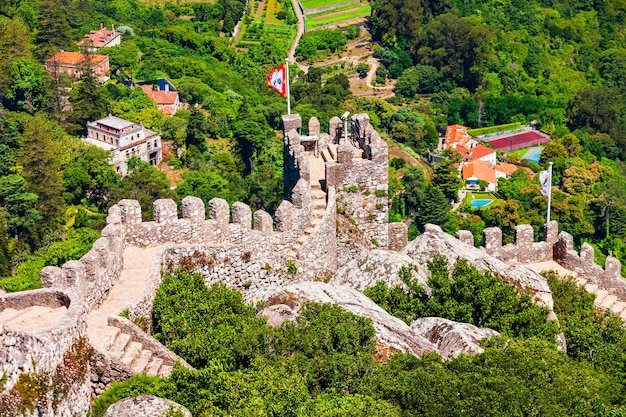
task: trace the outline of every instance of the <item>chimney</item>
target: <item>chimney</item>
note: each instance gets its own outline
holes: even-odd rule
[[[169,84],[167,81],[165,84],[165,91],[168,92],[169,92]]]
[[[115,28],[113,23],[112,25],[112,30],[111,28],[112,36],[115,36]]]
[[[100,29],[101,31],[104,27],[102,22],[100,22]]]

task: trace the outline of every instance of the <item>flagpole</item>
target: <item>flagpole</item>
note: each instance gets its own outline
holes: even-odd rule
[[[549,162],[549,178],[548,195],[547,216],[547,223],[551,222],[550,221],[551,200],[552,177],[553,162]]]
[[[289,76],[289,72],[288,68],[289,58],[285,58],[286,66],[286,83],[287,103],[287,114],[289,115],[291,114],[290,97],[290,89]]]

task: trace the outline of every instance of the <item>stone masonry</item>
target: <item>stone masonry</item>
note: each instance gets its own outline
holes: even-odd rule
[[[85,363],[88,377],[74,384],[63,401],[49,407],[43,402],[27,416],[82,416],[87,414],[91,396],[101,392],[113,381],[140,373],[167,376],[176,361],[187,364],[133,323],[149,324],[153,300],[161,280],[161,274],[183,265],[202,274],[207,284],[220,281],[240,290],[248,301],[266,300],[279,288],[331,279],[348,258],[359,253],[346,252],[337,237],[337,225],[348,222],[365,238],[360,251],[376,255],[375,259],[395,258],[391,270],[419,254],[407,242],[405,223],[388,223],[388,165],[387,146],[370,124],[368,115],[353,115],[347,141],[340,118],[331,119],[328,133],[320,132],[319,121],[313,117],[308,123],[308,136],[301,135],[302,122],[299,115],[284,115],[285,193],[287,197],[278,207],[273,217],[261,210],[254,212],[245,203],[237,202],[230,207],[225,200],[216,198],[206,203],[192,195],[183,199],[180,218],[175,201],[165,199],[154,201],[153,219],[144,221],[139,203],[133,200],[122,200],[110,208],[106,226],[90,251],[79,260],[70,261],[61,267],[46,267],[41,272],[42,289],[13,294],[0,294],[0,380],[3,384],[0,405],[7,399],[22,374],[45,374],[58,368],[67,352],[86,336],[95,350],[91,363]],[[532,227],[523,224],[516,228],[516,243],[504,246],[500,229],[485,229],[485,247],[469,250],[475,240],[470,232],[460,231],[457,239],[446,236],[468,252],[477,251],[509,264],[555,261],[577,274],[578,281],[597,296],[596,305],[626,316],[626,284],[620,277],[621,265],[617,259],[608,256],[604,269],[594,263],[592,248],[584,243],[579,254],[573,250],[573,238],[565,232],[558,233],[556,221],[547,225],[545,241],[535,242]],[[435,237],[443,234],[429,226],[428,230]],[[379,262],[373,262],[363,268],[376,269]],[[128,319],[119,316],[123,309]]]

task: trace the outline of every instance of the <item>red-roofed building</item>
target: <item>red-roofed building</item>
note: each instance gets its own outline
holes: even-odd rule
[[[462,146],[466,148],[471,148],[477,145],[477,141],[468,134],[467,131],[468,128],[462,125],[454,124],[446,127],[446,133],[440,148],[444,150],[446,149],[455,148],[458,146]]]
[[[101,81],[108,79],[107,74],[109,70],[109,58],[105,55],[87,55],[75,52],[66,52],[62,50],[46,61],[46,70],[55,78],[63,73],[78,77],[82,76],[82,68],[85,64],[87,58],[90,62],[90,67]]]
[[[146,84],[141,86],[142,91],[156,103],[159,110],[163,113],[170,116],[176,113],[180,105],[178,92],[168,80],[164,79],[159,79],[154,85]]]
[[[467,188],[471,188],[476,189],[480,188],[480,181],[486,181],[488,184],[485,191],[495,191],[497,184],[497,180],[495,167],[493,164],[483,161],[476,160],[474,161],[467,161],[462,163],[462,177],[465,182]]]
[[[99,30],[93,31],[85,35],[83,39],[78,44],[79,48],[83,48],[89,52],[94,52],[101,48],[115,46],[121,44],[121,33],[115,31],[114,25],[111,26],[111,30],[107,30],[101,22]]]
[[[478,160],[490,163],[494,165],[496,164],[496,151],[490,148],[483,145],[478,145],[468,149],[464,146],[460,145],[456,145],[456,149],[461,155],[464,161],[469,161]]]

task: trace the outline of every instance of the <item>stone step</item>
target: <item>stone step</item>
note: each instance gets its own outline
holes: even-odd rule
[[[330,155],[333,160],[336,160],[337,158],[336,145],[332,146],[328,146],[328,148],[327,148]]]
[[[587,283],[585,286],[585,290],[592,294],[596,292],[598,288],[598,286],[594,284]]]
[[[626,307],[626,302],[616,301],[610,308],[610,310],[617,315],[619,315],[623,312]]]
[[[323,192],[321,185],[319,182],[320,181],[315,181],[311,182],[311,190],[315,192],[315,191],[319,191]]]
[[[320,217],[321,218],[316,218],[311,220],[311,225],[316,226],[322,223],[323,219]]]
[[[617,301],[617,296],[610,294],[606,296],[602,302],[601,307],[608,309],[610,309],[613,304]]]
[[[287,252],[286,257],[289,259],[293,259],[291,260],[297,259],[297,251],[296,251],[292,248]]]
[[[600,289],[599,289],[595,292],[596,296],[596,299],[595,297],[594,303],[597,307],[601,306],[603,301],[608,294],[609,294],[608,291]]]
[[[359,148],[356,148],[354,154],[353,159],[362,159],[363,157],[363,150]]]
[[[163,378],[169,377],[170,373],[171,374],[173,367],[173,366],[164,364],[164,365],[161,366],[158,372],[158,376],[159,376]]]
[[[106,326],[104,333],[104,337],[102,338],[103,342],[103,346],[101,346],[102,350],[107,351],[109,350],[118,336],[121,332],[120,328],[113,326]]]
[[[320,200],[325,202],[326,200],[326,193],[320,189],[321,190],[317,190],[313,189],[312,188],[311,195],[313,201]]]
[[[125,351],[120,358],[120,362],[130,367],[134,360],[138,357],[140,353],[143,349],[143,345],[138,342],[130,342],[126,347]]]
[[[586,279],[585,279],[581,277],[575,277],[575,280],[578,285],[582,287],[584,287],[587,283]]]
[[[297,238],[296,242],[300,243],[301,244],[305,242],[308,238],[308,236],[306,235],[301,235],[301,236]]]
[[[136,375],[144,372],[153,356],[151,351],[145,349],[141,351],[139,355],[133,363],[131,369],[132,374]]]
[[[311,216],[317,218],[323,217],[323,216],[325,213],[325,208],[316,208],[311,211]]]
[[[108,351],[109,354],[112,358],[117,359],[121,357],[127,345],[130,341],[130,335],[123,333],[118,334],[118,335]]]
[[[320,156],[321,156],[324,162],[328,162],[332,160],[332,158],[330,154],[327,150],[328,149],[325,149],[320,152]]]
[[[309,235],[313,233],[315,229],[314,227],[310,226],[309,226],[305,228],[303,232],[304,234]]]
[[[160,358],[156,356],[153,356],[145,370],[145,373],[150,376],[156,376],[159,370],[159,369],[163,363],[163,359]]]

